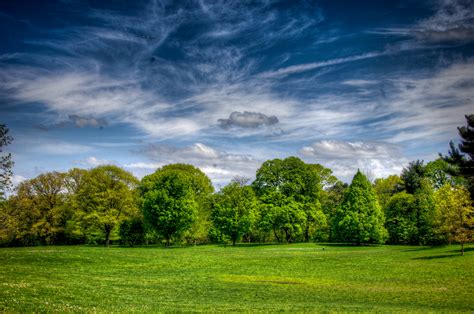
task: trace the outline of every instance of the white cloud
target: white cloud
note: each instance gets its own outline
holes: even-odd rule
[[[124,166],[125,168],[134,169],[157,169],[163,166],[165,164],[159,163],[140,162],[134,162],[136,163],[125,164]]]
[[[254,178],[256,170],[260,165],[262,161],[251,155],[247,154],[229,153],[229,152],[217,150],[207,145],[200,143],[196,143],[188,146],[175,146],[156,144],[147,146],[142,150],[136,153],[143,154],[153,161],[152,163],[138,163],[125,166],[135,166],[132,168],[140,168],[139,166],[157,165],[161,166],[165,164],[176,163],[184,163],[191,164],[199,168],[210,177],[214,185],[220,187],[227,183],[235,176],[241,176]]]
[[[398,147],[387,143],[375,142],[353,142],[330,140],[323,140],[304,147],[300,151],[301,155],[311,162],[319,163],[333,170],[334,174],[341,179],[349,182],[358,169],[368,174],[374,178],[383,177],[393,174],[399,174],[408,161],[402,157]]]
[[[283,68],[273,71],[265,72],[261,74],[261,77],[266,78],[272,78],[284,76],[312,70],[328,66],[336,65],[344,63],[357,61],[381,56],[387,54],[387,52],[373,52],[369,53],[347,57],[334,59],[325,61],[294,65]]]
[[[434,7],[435,13],[430,17],[423,19],[408,27],[384,28],[369,32],[372,33],[386,35],[392,35],[411,36],[426,44],[445,43],[473,42],[474,38],[474,2],[462,0],[439,0],[430,2]]]
[[[40,141],[42,142],[32,144],[32,146],[25,148],[29,151],[34,151],[32,152],[48,155],[74,155],[86,153],[92,151],[91,147],[86,145],[71,143],[61,141],[53,140],[49,141],[45,140]]]
[[[373,85],[378,83],[377,81],[371,80],[353,79],[351,80],[346,80],[342,82],[342,84],[359,87],[360,86],[364,87],[367,86]]]
[[[112,164],[112,162],[108,160],[104,159],[101,159],[93,156],[89,156],[81,163],[94,167],[102,165],[111,164]]]
[[[26,180],[27,180],[27,178],[21,175],[14,174],[11,179],[11,182],[13,186],[14,187],[18,186],[20,183]]]

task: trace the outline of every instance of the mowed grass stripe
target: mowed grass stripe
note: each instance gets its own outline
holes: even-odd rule
[[[205,246],[181,248],[141,247],[137,248],[74,246],[22,248],[0,248],[0,311],[70,311],[129,312],[182,310],[209,311],[256,311],[297,310],[304,311],[327,310],[358,311],[444,311],[471,312],[474,308],[474,285],[471,279],[474,274],[474,245],[468,246],[466,256],[459,256],[458,246],[436,247],[379,246],[367,247],[324,245],[307,244],[240,246],[235,247]]]

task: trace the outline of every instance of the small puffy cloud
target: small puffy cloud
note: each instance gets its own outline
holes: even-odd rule
[[[236,126],[236,127],[247,128],[255,128],[263,126],[270,126],[278,123],[279,121],[276,116],[268,116],[262,113],[245,111],[243,112],[232,112],[228,119],[220,119],[218,120],[220,128],[227,129]]]
[[[79,160],[73,162],[82,166],[89,167],[95,167],[103,165],[115,164],[111,161],[106,159],[101,159],[94,156],[90,156],[82,160]]]
[[[69,120],[76,126],[81,128],[84,127],[88,126],[101,128],[101,129],[107,125],[107,121],[106,120],[102,118],[84,117],[80,116],[76,114],[73,114],[68,116]]]
[[[12,176],[11,179],[12,186],[15,187],[17,186],[22,182],[26,180],[27,180],[27,178],[21,175],[16,175],[16,174]]]
[[[391,174],[395,174],[400,173],[407,160],[401,156],[396,146],[391,144],[376,142],[354,142],[330,140],[323,140],[301,148],[300,153],[311,162],[316,162],[332,169],[337,177],[348,182],[358,169],[364,172],[373,178],[381,177],[385,177]]]
[[[156,163],[138,162],[134,162],[136,163],[125,164],[124,166],[125,168],[134,169],[156,169],[161,167],[164,165],[161,163]]]

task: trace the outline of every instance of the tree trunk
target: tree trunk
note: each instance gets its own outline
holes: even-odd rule
[[[168,235],[166,238],[166,247],[168,247],[169,249],[170,245],[170,238]]]
[[[105,229],[105,238],[106,236],[105,243],[105,247],[109,247],[110,245],[110,238],[111,228],[108,226],[106,226]]]
[[[232,237],[232,246],[235,246],[236,242],[236,237]]]
[[[309,242],[309,226],[306,226],[305,231],[305,241],[306,243]]]
[[[273,229],[275,237],[276,238],[278,243],[280,243],[280,238],[279,238],[275,229],[274,227]]]
[[[286,237],[286,239],[287,243],[291,243],[291,233],[287,231],[289,230],[285,229],[284,230]]]

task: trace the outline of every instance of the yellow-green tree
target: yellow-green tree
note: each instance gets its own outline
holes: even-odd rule
[[[450,242],[455,241],[461,244],[461,255],[464,255],[464,244],[472,240],[474,227],[474,212],[469,193],[465,187],[459,186],[444,185],[437,191],[436,191],[434,196],[436,207],[436,228],[438,233],[445,237]]]
[[[76,194],[75,201],[77,208],[75,212],[75,219],[87,237],[93,236],[104,240],[105,246],[109,246],[112,233],[124,218],[137,212],[137,195],[136,188],[138,181],[132,174],[116,166],[107,165],[97,167],[84,174],[82,178]]]

